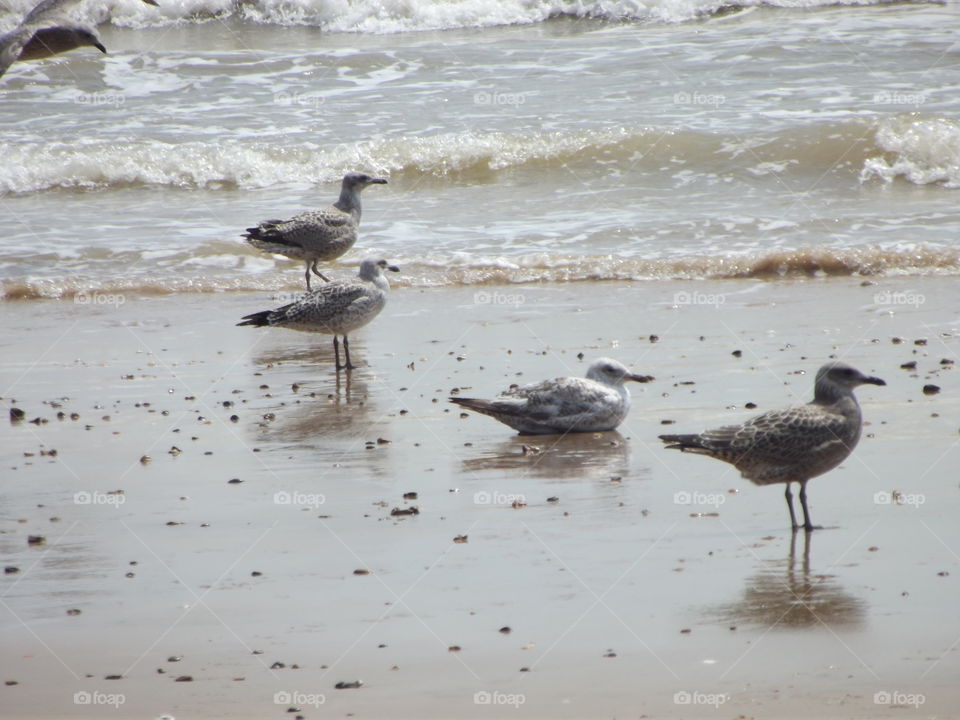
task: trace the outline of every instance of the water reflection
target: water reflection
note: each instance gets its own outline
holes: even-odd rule
[[[313,335],[314,342],[305,346],[281,346],[265,347],[253,357],[253,363],[262,368],[271,368],[277,366],[294,365],[331,375],[348,375],[347,371],[335,372],[335,359],[332,336],[320,334]],[[359,366],[352,372],[359,372],[366,369],[365,346],[360,340],[355,343],[351,342],[351,359]]]
[[[310,390],[303,388],[296,395],[285,397],[284,402],[263,409],[264,418],[258,426],[258,440],[286,444],[303,442],[311,445],[328,438],[352,438],[362,436],[361,440],[376,440],[378,422],[382,410],[370,395],[369,378],[360,370],[355,370],[351,373],[342,372],[338,374],[333,383],[324,389]]]
[[[616,431],[600,433],[581,433],[564,435],[516,436],[504,441],[479,457],[463,460],[463,470],[474,473],[488,471],[505,471],[534,477],[582,479],[608,479],[612,476],[625,476],[628,470],[629,446],[625,439]]]
[[[765,561],[761,570],[746,579],[742,599],[719,608],[715,612],[725,621],[735,623],[752,623],[772,628],[791,629],[821,626],[855,628],[863,623],[867,606],[861,599],[845,591],[831,574],[812,572],[810,558],[811,540],[815,533],[796,532],[792,535],[789,554],[786,559]],[[797,557],[798,534],[803,534],[802,556]]]

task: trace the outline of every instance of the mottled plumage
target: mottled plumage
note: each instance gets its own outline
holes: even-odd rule
[[[359,272],[359,281],[340,281],[328,283],[306,294],[297,301],[273,310],[261,311],[244,317],[239,326],[269,326],[334,335],[334,342],[336,369],[353,369],[349,354],[347,334],[367,324],[380,313],[386,303],[389,283],[380,270],[398,271],[397,267],[388,265],[385,260],[368,260],[362,261]],[[338,335],[343,335],[346,364],[340,365]]]
[[[268,220],[253,228],[248,228],[244,236],[248,243],[261,250],[305,261],[307,288],[311,290],[310,277],[311,271],[322,279],[327,280],[317,269],[316,262],[336,259],[348,251],[356,242],[361,216],[361,191],[370,184],[387,184],[385,179],[372,177],[363,173],[351,172],[343,178],[340,197],[336,203],[325,209],[305,212],[287,220]]]
[[[94,29],[68,18],[68,10],[83,0],[43,0],[28,13],[17,27],[0,37],[0,77],[16,61],[42,59],[85,46],[95,47],[103,53],[107,52]],[[156,0],[141,0],[146,4],[157,5]]]
[[[601,357],[589,367],[585,378],[560,378],[520,387],[512,387],[493,400],[451,397],[450,401],[468,409],[490,416],[523,434],[550,434],[572,432],[599,432],[615,429],[625,418],[630,406],[629,392],[624,385],[625,381],[649,382],[653,377],[636,375],[616,360]]]
[[[886,385],[883,380],[865,375],[845,364],[837,362],[821,366],[816,378],[814,400],[807,404],[766,412],[739,425],[726,426],[692,435],[661,435],[660,439],[669,444],[668,448],[710,456],[734,465],[745,478],[758,485],[786,483],[785,495],[793,527],[798,527],[793,507],[790,483],[799,482],[805,529],[813,530],[806,499],[806,482],[834,468],[847,458],[859,441],[862,426],[861,411],[852,390],[863,384]]]

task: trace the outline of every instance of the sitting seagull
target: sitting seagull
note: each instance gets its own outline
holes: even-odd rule
[[[319,272],[316,262],[336,259],[348,251],[356,241],[361,215],[361,191],[370,184],[387,184],[386,179],[372,177],[363,173],[351,172],[343,177],[340,196],[337,202],[325,209],[305,212],[287,220],[268,220],[253,228],[247,228],[245,238],[249,244],[261,250],[305,261],[307,289],[311,290],[310,281],[311,271],[327,282],[326,277]]]
[[[83,0],[43,0],[28,13],[17,27],[0,37],[0,77],[15,61],[42,59],[85,46],[95,47],[103,53],[107,52],[94,29],[70,19],[67,11]],[[146,4],[157,6],[156,0],[141,0]]]
[[[624,365],[613,359],[601,358],[591,364],[584,378],[559,378],[521,387],[513,386],[493,400],[450,397],[450,401],[468,409],[490,416],[523,434],[551,434],[573,432],[601,432],[615,429],[626,417],[630,404],[629,392],[624,384],[626,381],[649,382],[652,377],[633,374]]]
[[[309,292],[295,302],[276,309],[258,312],[244,317],[238,326],[273,326],[308,332],[315,332],[334,335],[336,371],[354,369],[350,359],[347,334],[369,323],[385,306],[389,284],[382,274],[383,269],[398,272],[400,268],[388,265],[386,261],[366,259],[361,263],[359,273],[360,282],[352,281],[340,281],[327,283],[315,291]],[[341,366],[337,335],[342,335],[346,362]]]
[[[740,471],[743,477],[758,485],[786,483],[785,495],[793,529],[799,528],[794,511],[790,486],[793,481],[799,483],[805,531],[814,530],[807,503],[806,485],[809,480],[834,468],[847,458],[857,444],[861,433],[861,410],[852,390],[863,384],[886,385],[881,378],[867,376],[840,361],[822,366],[816,376],[813,401],[807,404],[766,412],[739,425],[726,426],[699,434],[658,436],[672,449],[706,455],[730,463]]]

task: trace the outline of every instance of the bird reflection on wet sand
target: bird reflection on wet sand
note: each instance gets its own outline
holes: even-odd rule
[[[481,456],[463,460],[463,469],[468,472],[501,471],[518,471],[528,476],[579,480],[588,479],[607,479],[617,476],[626,476],[628,470],[629,446],[624,437],[615,431],[610,432],[560,435],[518,436],[498,444],[492,451]]]
[[[810,559],[811,533],[804,533],[803,556],[797,561],[796,550],[798,532],[793,531],[787,559],[764,561],[764,568],[746,579],[742,600],[715,608],[710,614],[718,616],[725,622],[763,625],[772,629],[794,629],[818,626],[856,628],[865,621],[866,605],[863,600],[847,592],[838,584],[834,575],[811,572]]]
[[[369,435],[375,438],[377,430],[375,421],[383,409],[374,412],[375,403],[371,400],[369,387],[361,372],[352,377],[348,376],[343,381],[338,375],[334,383],[324,380],[301,384],[295,393],[286,389],[280,392],[272,390],[274,404],[260,408],[263,417],[258,427],[258,440],[313,445],[320,439],[335,437],[354,437],[363,432],[364,440]]]

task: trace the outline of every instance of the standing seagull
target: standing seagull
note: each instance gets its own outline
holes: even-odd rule
[[[67,11],[83,0],[43,0],[30,11],[16,28],[0,37],[0,77],[15,61],[42,59],[85,46],[95,47],[103,53],[107,52],[94,29],[70,19]],[[141,0],[146,4],[157,6],[156,0]]]
[[[629,392],[624,384],[626,381],[649,382],[652,377],[633,374],[623,364],[608,358],[600,358],[591,364],[584,378],[560,378],[520,387],[514,386],[493,400],[450,397],[450,401],[468,409],[490,416],[523,434],[551,434],[573,432],[600,432],[615,429],[625,418],[630,406]]]
[[[305,261],[307,289],[311,289],[310,281],[311,271],[324,280],[329,280],[317,270],[316,262],[336,259],[348,251],[356,241],[361,215],[361,191],[370,184],[387,184],[386,179],[372,177],[363,173],[351,172],[343,177],[340,196],[337,202],[325,209],[305,212],[287,220],[268,220],[253,228],[247,228],[245,238],[249,244],[261,250]]]
[[[245,316],[238,326],[273,326],[308,332],[316,332],[334,335],[336,371],[354,369],[350,359],[347,334],[369,323],[385,306],[389,284],[381,270],[399,271],[398,267],[388,265],[385,260],[367,260],[361,263],[359,273],[360,282],[338,281],[325,284],[317,290],[306,294],[297,301],[274,310],[262,311]],[[346,364],[340,364],[338,336],[342,334]]]
[[[794,511],[790,483],[797,482],[800,486],[800,500],[804,515],[804,530],[814,530],[807,503],[806,485],[809,480],[834,468],[849,456],[859,440],[862,426],[861,409],[852,391],[861,384],[886,385],[882,379],[865,375],[845,363],[835,362],[820,367],[815,380],[815,397],[811,403],[766,412],[739,425],[726,426],[699,434],[658,436],[669,448],[708,456],[730,463],[740,471],[743,477],[758,485],[786,483],[785,496],[794,531],[799,527]]]

